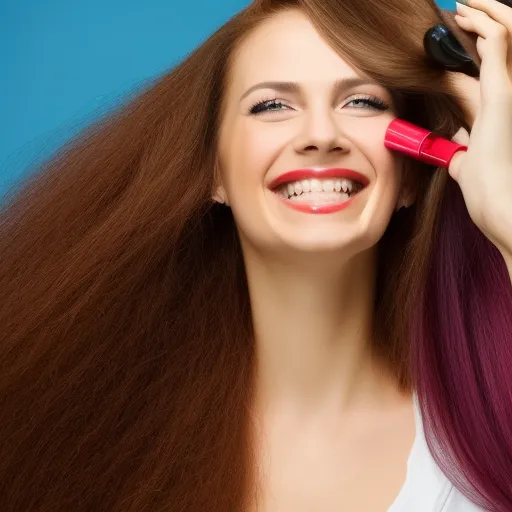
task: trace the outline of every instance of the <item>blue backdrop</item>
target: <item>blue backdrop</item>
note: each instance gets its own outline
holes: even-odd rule
[[[9,186],[20,178],[28,167],[68,139],[82,127],[103,112],[126,92],[169,69],[230,17],[248,4],[250,0],[197,0],[191,3],[172,0],[44,0],[0,0],[0,55],[4,71],[0,80],[0,114],[2,119],[0,135],[0,201]],[[442,8],[454,9],[456,0],[438,0]]]

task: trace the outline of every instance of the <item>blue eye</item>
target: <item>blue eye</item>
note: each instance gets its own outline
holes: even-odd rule
[[[249,114],[256,115],[266,112],[277,112],[290,108],[276,98],[256,102],[249,110]],[[356,102],[355,108],[374,109],[381,111],[389,110],[389,105],[377,97],[369,96],[367,97],[361,97],[353,99],[344,105],[346,106]]]
[[[389,109],[389,105],[383,101],[376,97],[359,97],[361,98],[356,98],[350,101],[346,105],[351,103],[358,102],[368,106],[360,107],[355,108],[365,108],[376,109],[382,111]]]
[[[287,106],[282,103],[276,98],[272,99],[261,101],[255,104],[250,108],[249,113],[256,115],[267,111],[271,111],[273,112],[282,110],[281,106],[282,108]]]

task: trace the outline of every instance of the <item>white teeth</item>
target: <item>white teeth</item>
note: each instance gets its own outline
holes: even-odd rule
[[[320,192],[323,190],[322,185],[323,184],[319,181],[321,180],[313,179],[311,181],[311,191],[314,192]]]
[[[322,192],[326,193],[333,192],[351,195],[354,189],[359,190],[359,185],[346,178],[338,178],[334,179],[325,179],[321,180],[317,179],[303,180],[288,183],[279,188],[278,193],[286,198],[290,198],[300,196],[305,193]]]
[[[352,190],[352,184],[350,181],[346,179],[342,179],[341,182],[341,186],[343,191],[347,192]]]
[[[319,205],[324,204],[336,203],[340,201],[346,201],[351,197],[345,193],[339,193],[332,191],[327,193],[323,192],[320,194],[316,195],[309,193],[304,193],[298,196],[294,195],[287,199],[295,202],[302,203],[308,203],[312,201]]]
[[[322,188],[324,192],[334,191],[334,181],[332,180],[326,180],[322,182]]]

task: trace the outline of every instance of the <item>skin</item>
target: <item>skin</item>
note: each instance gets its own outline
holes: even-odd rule
[[[395,115],[389,92],[373,83],[336,91],[336,80],[362,76],[330,48],[302,13],[291,11],[278,14],[257,28],[242,44],[235,55],[225,99],[219,142],[220,179],[213,196],[232,208],[240,236],[247,273],[256,338],[257,374],[254,415],[261,489],[257,511],[362,510],[385,510],[397,496],[405,477],[406,463],[415,435],[411,395],[401,393],[385,365],[373,354],[371,333],[375,274],[375,248],[397,206],[409,206],[415,198],[399,157],[383,147],[384,132]],[[287,171],[310,166],[343,167],[361,171],[371,182],[346,210],[330,214],[301,213],[284,205],[268,187],[271,180]],[[299,90],[256,89],[244,96],[248,89],[263,81],[297,81]],[[254,103],[275,98],[281,103],[278,110],[251,116],[248,112]],[[353,101],[374,95],[391,106],[383,112]]]

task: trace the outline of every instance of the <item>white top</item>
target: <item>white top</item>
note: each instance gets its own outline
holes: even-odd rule
[[[485,512],[483,509],[471,502],[455,488],[435,462],[426,442],[420,410],[416,394],[413,394],[416,430],[416,435],[407,463],[407,470],[404,485],[397,497],[387,512]]]

